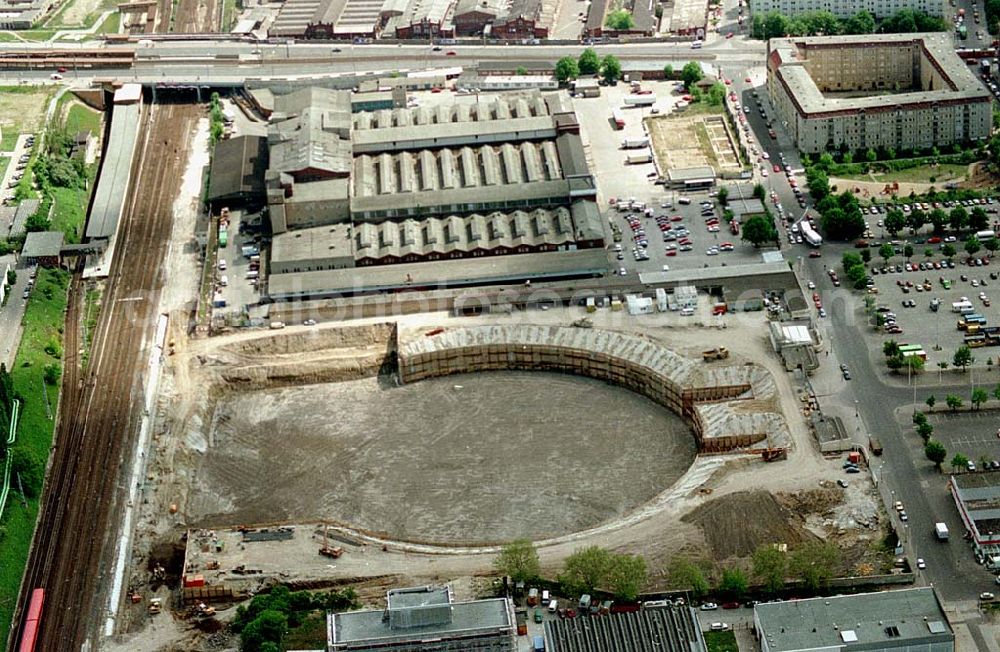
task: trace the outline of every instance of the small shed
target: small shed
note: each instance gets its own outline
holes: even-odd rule
[[[59,265],[61,259],[60,252],[62,248],[64,239],[64,233],[60,231],[44,231],[40,232],[28,232],[22,250],[22,259],[29,265],[38,265],[46,267],[54,267]]]

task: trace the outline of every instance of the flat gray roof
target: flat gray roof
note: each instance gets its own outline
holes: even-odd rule
[[[928,646],[954,640],[954,635],[933,588],[922,587],[909,589],[781,602],[758,604],[755,608],[755,620],[759,623],[761,636],[765,637],[772,652],[788,652],[804,650],[849,648],[855,646],[866,649],[875,649],[888,644],[901,647],[904,641],[912,645]]]
[[[995,534],[1000,532],[1000,472],[996,471],[951,475],[950,478],[958,498],[961,502],[961,509],[973,524],[980,538],[995,538]]]
[[[427,289],[508,283],[551,277],[606,275],[608,271],[607,253],[602,249],[588,249],[573,251],[507,255],[418,263],[270,275],[268,279],[268,293],[274,299],[285,299],[306,296],[330,296],[354,293],[386,291],[404,288]]]
[[[270,257],[272,263],[287,263],[295,261],[305,261],[346,257],[353,258],[352,235],[352,227],[348,224],[342,223],[311,228],[299,229],[275,235],[272,239]]]
[[[41,232],[31,232],[27,234],[24,245],[22,249],[22,256],[26,258],[43,257],[58,257],[64,240],[64,233],[61,231],[45,231]]]
[[[825,37],[795,37],[770,40],[769,49],[769,74],[775,74],[788,90],[802,114],[824,114],[842,111],[906,108],[910,105],[950,100],[991,101],[990,94],[973,74],[966,63],[955,52],[951,35],[947,32],[937,33],[886,34]],[[893,45],[921,45],[924,54],[952,87],[940,90],[887,94],[875,94],[857,97],[841,98],[824,95],[817,86],[807,68],[809,48],[866,48]]]
[[[501,633],[512,628],[512,613],[505,598],[452,603],[451,608],[451,622],[423,626],[394,629],[389,628],[383,609],[334,613],[328,615],[328,628],[329,642],[336,650],[338,644],[360,644],[383,645],[408,641],[420,641],[438,637],[446,639],[450,636],[467,635],[476,633],[487,634],[494,632]]]
[[[708,178],[714,179],[716,175],[714,171],[711,167],[694,167],[692,168],[678,168],[668,170],[667,176],[669,180],[678,182]]]
[[[504,141],[550,139],[555,137],[556,131],[552,118],[546,115],[538,117],[509,118],[501,120],[475,121],[380,127],[373,129],[355,129],[352,133],[354,154],[452,145],[460,142],[464,144],[489,143]]]
[[[21,201],[14,210],[14,214],[9,233],[11,238],[19,237],[25,234],[27,219],[33,215],[38,209],[40,205],[40,200],[36,198],[29,198]]]
[[[115,234],[124,206],[125,195],[129,184],[132,164],[138,132],[140,103],[133,104],[114,104],[112,113],[110,133],[101,166],[100,174],[94,193],[86,231],[86,238],[110,238]]]
[[[785,261],[773,263],[751,263],[739,265],[728,265],[724,267],[713,267],[686,269],[681,269],[676,271],[640,273],[639,277],[641,282],[646,285],[670,283],[676,285],[694,285],[703,287],[707,285],[725,285],[726,281],[736,278],[751,278],[763,276],[792,274],[788,265]],[[778,288],[762,285],[768,289]]]
[[[758,214],[764,213],[764,204],[757,198],[745,199],[734,198],[730,197],[727,203],[727,207],[731,209],[735,215]]]

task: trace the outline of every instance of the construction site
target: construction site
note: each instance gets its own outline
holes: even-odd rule
[[[661,569],[677,554],[739,560],[765,542],[792,545],[829,537],[846,551],[845,566],[873,574],[883,568],[870,550],[884,535],[871,485],[858,481],[847,491],[835,485],[840,465],[819,455],[789,380],[761,331],[734,343],[733,332],[672,324],[655,316],[640,321],[601,311],[582,323],[576,307],[498,316],[456,317],[441,313],[419,314],[393,321],[367,320],[189,339],[173,325],[168,335],[172,348],[163,368],[127,583],[136,599],[122,606],[118,638],[124,651],[135,634],[167,644],[202,645],[206,634],[192,622],[162,619],[149,612],[150,600],[182,597],[181,605],[212,604],[224,620],[229,605],[276,581],[298,588],[351,585],[376,605],[389,587],[449,580],[459,596],[470,599],[493,590],[481,580],[502,543],[522,536],[536,541],[544,568],[556,574],[564,557],[585,544],[643,554],[652,569]],[[717,361],[703,354],[704,345],[729,346]],[[666,577],[656,570],[649,590],[666,589]]]

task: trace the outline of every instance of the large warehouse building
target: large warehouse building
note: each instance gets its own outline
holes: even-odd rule
[[[266,199],[273,238],[269,262],[268,295],[273,299],[317,298],[404,288],[449,287],[551,278],[580,278],[606,274],[605,231],[596,205],[596,184],[588,169],[575,115],[558,96],[529,91],[487,100],[445,98],[435,106],[352,112],[350,93],[312,87],[274,98],[268,137]],[[515,267],[493,260],[502,256],[520,259]],[[388,265],[394,269],[377,272],[368,268]]]
[[[948,33],[926,33],[772,39],[769,43],[767,87],[772,105],[800,151],[814,154],[843,148],[854,151],[928,149],[985,140],[989,136],[992,116],[991,96],[954,51],[954,45]]]

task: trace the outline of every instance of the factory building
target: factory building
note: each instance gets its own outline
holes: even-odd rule
[[[948,485],[966,530],[971,536],[971,543],[975,553],[981,561],[989,558],[1000,557],[1000,472],[991,471],[982,473],[951,475]]]
[[[840,149],[855,151],[927,149],[982,141],[989,137],[992,115],[991,96],[955,52],[951,37],[946,33],[927,33],[770,39],[767,61],[767,89],[778,120],[783,123],[800,151],[812,154]]]
[[[475,650],[479,652],[512,652],[516,650],[516,628],[512,603],[505,598],[455,602],[449,587],[424,587],[389,590],[387,597],[387,607],[383,610],[366,610],[327,614],[327,652],[442,652]]]
[[[265,175],[269,220],[273,236],[268,287],[272,300],[380,291],[394,286],[414,288],[414,279],[435,279],[439,287],[557,278],[584,278],[606,273],[605,230],[596,203],[596,184],[587,166],[576,117],[559,96],[525,91],[489,101],[466,98],[433,106],[358,111],[348,93],[312,88],[269,99],[273,106],[268,136],[270,166]],[[484,261],[451,266],[449,272],[436,277],[419,265],[503,256],[538,259],[512,267]],[[406,267],[384,274],[349,270],[387,265]],[[596,255],[569,255],[593,249]]]

